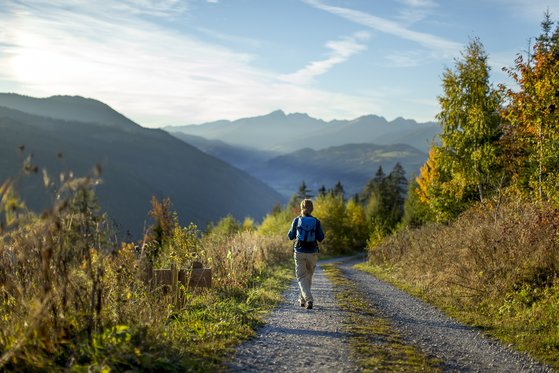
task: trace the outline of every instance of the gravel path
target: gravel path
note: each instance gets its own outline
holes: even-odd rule
[[[318,266],[312,287],[316,305],[313,310],[307,310],[297,305],[298,286],[293,281],[281,305],[272,312],[265,326],[258,331],[257,337],[243,344],[228,367],[233,372],[290,371],[295,372],[317,371],[332,372],[354,372],[360,370],[350,358],[349,336],[343,331],[342,322],[348,315],[336,305],[334,292],[331,284]],[[340,263],[342,274],[354,282],[375,308],[383,314],[400,332],[406,340],[428,354],[444,361],[445,371],[462,372],[552,372],[553,370],[538,363],[524,355],[513,351],[494,340],[483,336],[480,332],[452,320],[433,307],[363,272],[352,268],[361,258]]]
[[[380,280],[364,272],[351,268],[356,262],[352,261],[341,264],[340,268],[346,277],[358,285],[362,292],[376,309],[380,311],[403,335],[407,341],[417,346],[423,351],[444,361],[446,371],[474,372],[550,372],[554,370],[538,363],[527,356],[511,350],[507,348],[499,342],[483,335],[478,331],[454,321],[437,309]]]
[[[302,372],[356,372],[360,371],[354,363],[349,360],[350,351],[349,336],[343,332],[342,321],[346,317],[345,312],[336,305],[335,296],[331,283],[325,276],[321,267],[317,266],[313,279],[312,289],[315,300],[313,309],[309,310],[299,306],[297,301],[299,290],[295,280],[286,292],[283,302],[270,315],[265,326],[258,331],[255,338],[240,346],[235,357],[228,367],[231,372],[275,372],[279,371]]]

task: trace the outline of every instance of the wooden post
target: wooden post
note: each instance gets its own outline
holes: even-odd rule
[[[178,299],[178,290],[179,292],[178,283],[178,271],[176,265],[175,263],[171,264],[171,286],[172,296],[175,300],[176,303]]]
[[[197,287],[211,287],[211,269],[207,268],[203,268],[202,262],[193,262],[189,281],[188,286],[192,288]]]

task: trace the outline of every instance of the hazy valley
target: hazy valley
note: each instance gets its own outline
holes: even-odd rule
[[[429,146],[439,130],[437,123],[422,123],[398,118],[390,122],[381,117],[370,115],[351,120],[339,120],[327,122],[302,114],[286,114],[281,111],[276,111],[267,115],[230,121],[220,121],[196,125],[165,127],[171,134],[205,152],[230,163],[267,183],[287,198],[295,191],[302,181],[315,191],[323,185],[328,188],[340,181],[348,194],[358,193],[380,166],[388,173],[398,161],[403,166],[409,176],[417,172],[426,159]]]

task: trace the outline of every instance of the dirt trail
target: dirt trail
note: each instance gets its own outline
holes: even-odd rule
[[[229,366],[230,371],[237,372],[252,372],[279,371],[302,372],[306,371],[329,372],[356,372],[361,370],[349,359],[350,351],[349,336],[344,333],[342,322],[346,316],[342,310],[336,305],[335,296],[331,283],[325,276],[319,265],[314,275],[312,288],[316,303],[313,309],[309,310],[297,304],[298,290],[297,283],[293,281],[286,293],[283,301],[272,313],[268,319],[266,325],[257,332],[257,337],[241,346],[234,359]]]
[[[319,266],[315,274],[313,285],[315,308],[310,311],[297,305],[298,288],[295,280],[286,292],[283,302],[272,312],[265,326],[258,331],[256,337],[242,345],[227,368],[233,372],[289,371],[294,372],[320,371],[329,372],[356,372],[361,370],[351,358],[349,341],[351,336],[344,331],[343,324],[349,317],[348,312],[339,308],[335,299],[335,290]],[[482,335],[477,331],[453,321],[431,306],[363,272],[351,267],[362,259],[354,259],[339,264],[344,276],[355,283],[375,309],[385,316],[406,340],[428,355],[443,360],[445,371],[476,372],[549,372],[554,371],[534,361],[525,355],[512,351],[499,343]]]

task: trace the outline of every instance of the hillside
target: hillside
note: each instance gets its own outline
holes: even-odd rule
[[[398,161],[404,168],[408,177],[413,173],[417,173],[428,155],[408,145],[344,144],[346,145],[317,150],[307,148],[271,159],[265,163],[264,167],[254,170],[254,175],[272,185],[280,192],[286,193],[295,191],[303,179],[307,186],[315,191],[323,185],[328,188],[333,186],[339,181],[344,185],[347,195],[360,192],[369,179],[373,177],[380,165],[388,175]]]
[[[281,155],[281,153],[240,146],[231,145],[221,140],[211,140],[198,136],[186,134],[179,132],[172,132],[171,134],[181,140],[189,144],[194,146],[204,152],[229,163],[240,169],[251,173],[254,169],[262,166],[268,160]]]
[[[317,150],[307,148],[285,154],[280,154],[230,145],[218,140],[208,140],[200,137],[174,132],[174,136],[194,146],[243,170],[268,184],[288,198],[295,192],[302,181],[315,191],[323,185],[328,188],[334,186],[338,181],[342,182],[348,195],[359,192],[381,165],[388,174],[397,162],[403,166],[408,177],[413,173],[418,173],[420,167],[427,158],[427,154],[411,146],[402,144],[390,145],[360,144],[348,144]]]
[[[114,126],[118,126],[122,129],[138,129],[140,126],[116,111],[104,103],[93,99],[84,98],[79,96],[55,96],[44,98],[37,98],[8,93],[0,93],[0,106],[44,117],[69,121],[74,121],[94,123]]]
[[[412,146],[426,153],[433,139],[440,131],[440,126],[434,122],[421,123],[401,118],[397,118],[390,122],[382,117],[371,115],[360,117],[353,120],[335,120],[328,122],[298,113],[286,115],[283,111],[276,111],[267,115],[230,121],[225,120],[197,125],[177,126],[165,127],[171,133],[183,133],[203,137],[207,139],[220,140],[232,145],[286,153],[306,148],[317,150],[333,146],[339,146],[351,143],[372,143],[382,145],[405,144]]]
[[[102,122],[107,117],[122,118],[106,105],[80,98],[61,99],[65,104],[59,107],[60,99],[54,99],[55,105],[47,106],[48,101],[37,101],[23,97],[21,101],[14,95],[1,95],[0,103],[0,180],[17,175],[21,160],[18,150],[18,145],[25,145],[26,151],[33,153],[35,162],[42,168],[46,168],[54,178],[63,170],[72,170],[77,175],[85,175],[97,164],[101,164],[103,183],[97,191],[101,207],[118,223],[121,233],[131,232],[135,238],[139,238],[144,228],[151,196],[170,197],[183,225],[191,221],[203,226],[230,213],[240,219],[249,216],[259,219],[283,198],[271,188],[240,170],[193,147],[161,130],[143,128],[127,120],[111,122]],[[23,196],[31,208],[39,211],[47,205],[50,197],[42,191],[42,177],[35,175],[23,180],[21,187]],[[68,118],[78,117],[83,107],[95,109],[84,114],[83,121]],[[84,106],[72,107],[73,100],[78,100]],[[4,107],[6,105],[23,109],[26,113]],[[48,113],[50,118],[28,113]],[[94,116],[95,110],[105,115]],[[55,115],[66,120],[54,119]],[[64,156],[58,160],[59,152]],[[66,112],[65,108],[74,108]]]

